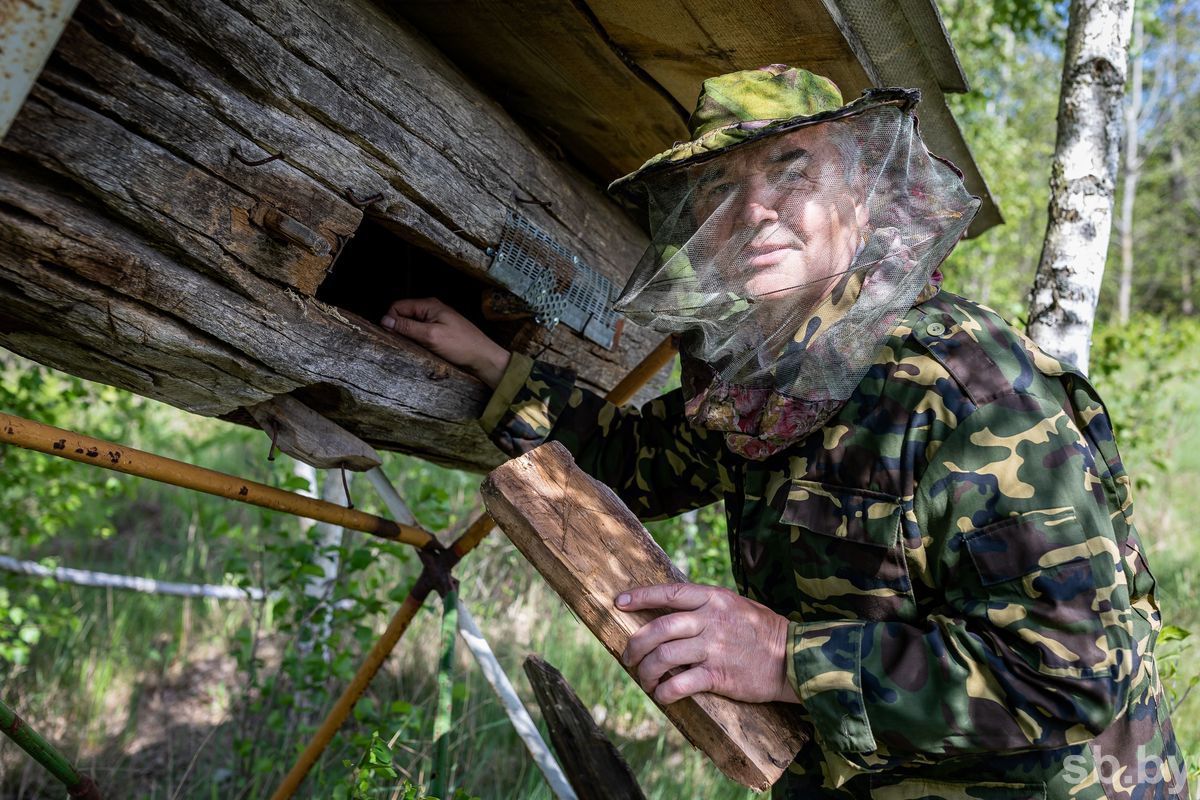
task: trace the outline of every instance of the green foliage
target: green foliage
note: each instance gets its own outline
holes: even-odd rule
[[[1175,625],[1164,625],[1157,638],[1156,653],[1160,674],[1164,681],[1172,713],[1176,710],[1200,681],[1200,674],[1187,668],[1187,656],[1192,656],[1190,651],[1194,643],[1191,639],[1191,631]],[[1183,677],[1183,685],[1177,680]]]
[[[387,743],[381,739],[377,731],[372,731],[370,742],[357,763],[347,759],[343,761],[343,765],[351,769],[350,784],[340,784],[334,788],[332,795],[333,800],[368,800],[381,795],[371,789],[380,783],[393,783],[398,775],[392,764],[392,753]],[[418,794],[417,787],[408,784],[405,788],[405,797],[412,797],[418,800],[427,800]]]
[[[1047,219],[1049,171],[1054,144],[1056,107],[1062,50],[1047,43],[1047,34],[1062,32],[1066,22],[1053,4],[1017,0],[995,3],[978,0],[944,0],[939,4],[972,91],[946,97],[1006,223],[978,237],[961,242],[943,267],[947,288],[993,307],[1009,319],[1019,319],[1026,314],[1026,296],[1033,282]]]
[[[1135,488],[1144,489],[1154,480],[1154,476],[1168,470],[1167,460],[1173,441],[1170,431],[1182,422],[1167,389],[1193,370],[1194,366],[1186,356],[1200,344],[1200,321],[1184,319],[1170,324],[1159,318],[1144,314],[1136,317],[1127,325],[1100,324],[1094,329],[1090,376],[1105,399],[1123,452],[1142,468],[1133,477]]]
[[[0,448],[0,545],[0,553],[23,558],[42,556],[39,547],[65,530],[82,526],[101,540],[112,536],[114,529],[102,509],[122,495],[123,487],[111,475],[80,465],[12,447]],[[86,409],[101,396],[119,406],[118,412],[134,409],[139,402],[131,396],[108,389],[92,389],[79,379],[53,371],[32,362],[22,362],[0,351],[0,411],[61,427],[76,409]],[[28,663],[31,648],[44,638],[57,638],[78,627],[78,617],[47,598],[48,583],[31,583],[27,578],[0,577],[0,681]],[[102,431],[120,432],[121,425],[95,419]],[[55,558],[43,557],[43,566],[55,566]]]

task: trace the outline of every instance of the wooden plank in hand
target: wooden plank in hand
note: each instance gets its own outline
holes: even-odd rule
[[[616,595],[632,587],[685,580],[629,509],[607,487],[582,472],[562,445],[552,441],[491,471],[481,490],[487,509],[506,534],[614,657],[619,657],[631,635],[663,611],[621,612],[613,605]],[[711,694],[700,694],[660,707],[671,722],[729,778],[761,791],[777,780],[809,737],[796,708],[783,704],[748,704]]]

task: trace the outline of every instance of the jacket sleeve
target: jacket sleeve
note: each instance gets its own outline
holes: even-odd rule
[[[691,427],[683,414],[682,399],[678,390],[651,401],[640,409],[618,407],[575,385],[572,372],[515,353],[479,422],[499,448],[511,456],[519,455],[552,438],[567,446],[582,470],[613,488],[630,509],[642,519],[660,519],[715,502],[732,489],[732,481],[721,459],[724,448],[721,436]]]
[[[812,718],[825,751],[840,756],[851,775],[963,753],[1055,748],[1091,739],[1105,729],[1124,706],[1131,675],[1137,668],[1132,636],[1133,622],[1123,563],[1092,450],[1061,403],[1011,395],[975,410],[942,442],[917,486],[913,507],[929,568],[945,602],[935,612],[913,621],[840,621],[791,624],[789,678]]]

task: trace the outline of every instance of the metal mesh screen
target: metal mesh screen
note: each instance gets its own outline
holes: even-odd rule
[[[619,315],[611,307],[619,290],[611,281],[581,261],[579,257],[515,211],[509,211],[498,244],[492,251],[493,259],[488,272],[529,306],[539,323],[551,328],[560,322],[606,348],[612,348]]]

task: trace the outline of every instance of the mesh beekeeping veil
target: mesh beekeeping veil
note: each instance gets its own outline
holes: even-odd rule
[[[918,134],[912,108],[918,95],[901,90],[878,90],[846,106],[828,96],[818,100],[835,107],[781,120],[743,120],[730,125],[710,124],[721,115],[709,113],[708,125],[693,141],[674,147],[614,186],[636,197],[648,212],[652,241],[616,306],[640,325],[680,335],[686,412],[693,424],[724,432],[730,449],[751,458],[765,458],[815,430],[840,409],[871,366],[885,337],[930,283],[933,273],[965,231],[979,202],[968,194],[956,169],[928,153]],[[832,84],[802,71],[776,67],[756,71],[754,90],[797,73],[824,93]],[[714,88],[709,81],[696,113],[712,108]],[[719,100],[726,107],[735,96],[726,84]],[[811,97],[814,86],[807,82],[797,90]]]

